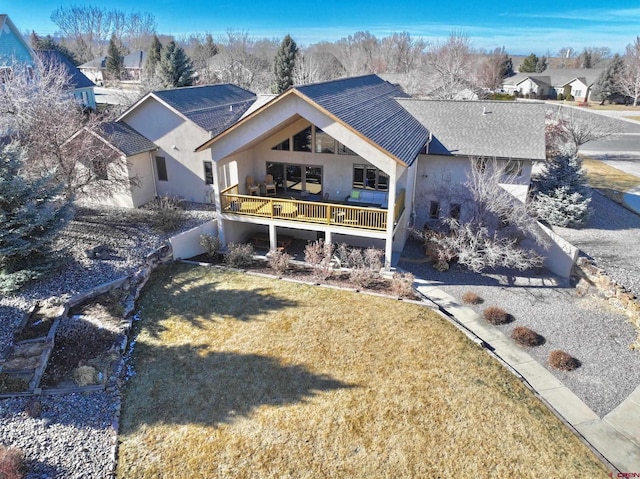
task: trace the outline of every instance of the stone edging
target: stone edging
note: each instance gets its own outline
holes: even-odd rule
[[[633,346],[635,348],[640,348],[640,299],[624,287],[616,282],[604,271],[596,266],[594,262],[585,257],[580,257],[574,266],[572,273],[574,277],[579,278],[576,288],[576,293],[580,296],[589,295],[606,300],[607,303],[624,311],[627,315],[630,321],[636,328],[638,332],[638,338]]]

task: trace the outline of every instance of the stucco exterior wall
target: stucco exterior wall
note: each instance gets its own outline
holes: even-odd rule
[[[420,227],[429,219],[429,206],[431,201],[439,201],[441,213],[445,215],[449,213],[451,205],[455,203],[461,204],[461,219],[465,220],[465,196],[461,190],[467,181],[471,166],[470,158],[464,157],[429,155],[420,155],[418,161],[415,198],[416,225]],[[521,201],[526,201],[530,181],[532,161],[528,160],[523,160],[522,174],[511,183],[504,183],[500,185]]]
[[[194,152],[195,147],[205,142],[209,137],[208,133],[176,114],[154,99],[149,99],[124,117],[123,121],[159,146],[159,150],[155,152],[154,156],[165,157],[168,181],[159,181],[156,170],[155,175],[158,195],[180,196],[189,201],[205,203],[210,201],[213,185],[205,184],[204,167],[204,161],[210,159],[210,152],[206,151],[198,153]]]

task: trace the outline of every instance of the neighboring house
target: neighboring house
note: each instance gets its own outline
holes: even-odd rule
[[[15,65],[20,65],[28,69],[32,72],[34,65],[34,52],[22,36],[9,17],[5,14],[0,14],[0,83],[8,75],[12,74]]]
[[[548,69],[540,73],[519,73],[504,80],[502,88],[506,93],[542,99],[556,99],[560,93],[565,99],[572,95],[576,101],[588,101],[591,93],[591,88],[603,69]]]
[[[22,68],[26,68],[29,75],[35,75],[34,70],[38,59],[46,65],[60,65],[68,75],[69,81],[67,89],[84,107],[96,109],[94,90],[95,85],[79,71],[77,67],[58,51],[48,50],[33,51],[6,14],[0,14],[0,83],[8,74],[12,74],[17,64]]]
[[[96,109],[96,102],[94,89],[96,85],[88,78],[66,57],[58,51],[54,50],[36,50],[35,53],[40,59],[44,65],[51,66],[58,66],[63,69],[68,78],[68,88],[78,102],[86,108]]]
[[[382,247],[388,261],[404,247],[410,225],[419,225],[439,215],[455,214],[464,219],[468,206],[437,194],[446,183],[464,184],[472,159],[493,158],[508,162],[516,180],[504,186],[524,201],[528,190],[532,161],[545,159],[543,104],[537,103],[413,100],[398,87],[374,75],[370,75],[290,88],[279,96],[260,97],[230,84],[177,89],[148,93],[118,119],[157,147],[153,152],[153,177],[144,174],[140,184],[148,194],[181,196],[187,200],[216,203],[218,233],[223,243],[243,242],[257,233],[268,234],[270,247],[276,249],[282,236]],[[265,188],[267,174],[274,178],[275,194]],[[249,177],[259,186],[252,197]]]
[[[136,82],[140,82],[142,75],[147,55],[145,51],[139,50],[123,57],[123,70],[120,80],[128,80]],[[102,85],[105,79],[106,65],[107,56],[101,56],[83,64],[78,67],[82,73],[83,73],[95,83]]]

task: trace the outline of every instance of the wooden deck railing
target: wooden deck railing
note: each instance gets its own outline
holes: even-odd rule
[[[238,194],[238,185],[234,185],[221,192],[221,203],[222,211],[226,213],[303,222],[324,224],[364,229],[379,230],[386,231],[388,213],[386,209],[371,207],[363,207],[327,202],[317,202],[271,197],[266,197],[243,195]],[[394,216],[396,222],[404,208],[404,189],[398,196],[395,207]]]

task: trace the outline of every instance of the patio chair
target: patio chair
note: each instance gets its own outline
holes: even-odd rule
[[[271,174],[267,174],[264,181],[265,187],[265,192],[266,196],[276,196],[276,185],[274,181],[273,177]]]
[[[249,195],[255,195],[260,196],[260,186],[254,183],[253,177],[251,176],[247,176],[246,178],[246,182],[247,190]]]

